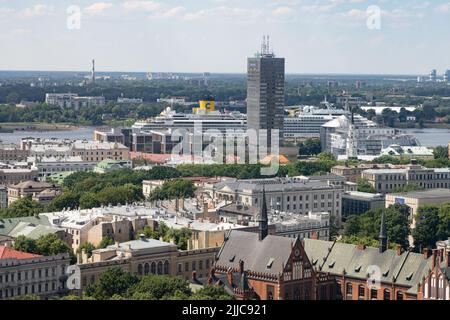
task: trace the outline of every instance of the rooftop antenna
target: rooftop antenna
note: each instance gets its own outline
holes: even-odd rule
[[[270,38],[268,34],[267,37],[267,54],[270,54]]]
[[[266,44],[266,37],[267,36],[263,35],[262,50],[261,52],[263,55],[266,54],[266,47],[267,49]]]
[[[93,59],[92,62],[92,71],[91,78],[92,84],[95,84],[95,59]]]

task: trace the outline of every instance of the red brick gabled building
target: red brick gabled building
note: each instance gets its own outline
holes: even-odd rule
[[[445,249],[434,249],[431,258],[432,263],[430,272],[427,276],[423,278],[418,287],[417,300],[450,300],[450,252]]]

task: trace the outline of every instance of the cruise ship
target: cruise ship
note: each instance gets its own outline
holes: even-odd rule
[[[328,108],[320,108],[309,106],[300,106],[296,107],[289,107],[290,115],[289,117],[285,117],[284,122],[284,136],[287,141],[291,140],[292,141],[308,138],[320,138],[320,132],[322,125],[340,116],[349,114],[347,110]]]
[[[192,133],[197,128],[204,133],[208,130],[214,129],[218,130],[224,134],[228,131],[245,130],[247,129],[247,122],[246,115],[238,112],[224,113],[214,110],[206,112],[202,112],[201,110],[191,114],[183,113],[177,113],[169,108],[167,108],[161,115],[151,119],[143,121],[138,121],[131,127],[142,132],[149,131],[171,130],[182,129]]]

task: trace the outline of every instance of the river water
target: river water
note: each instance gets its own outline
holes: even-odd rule
[[[16,131],[13,133],[0,133],[0,140],[7,142],[19,144],[22,138],[30,137],[49,138],[85,139],[92,140],[95,129],[94,127],[82,127],[74,130],[50,131]],[[450,129],[403,129],[406,133],[415,135],[423,146],[431,147],[440,146],[446,146],[450,141]]]
[[[82,127],[72,130],[50,131],[22,131],[20,130],[13,133],[0,133],[0,138],[3,142],[14,143],[19,144],[22,138],[32,137],[37,138],[58,138],[77,139],[81,139],[92,140],[95,128],[91,127]]]
[[[402,130],[409,134],[412,134],[416,136],[423,146],[431,147],[442,146],[447,146],[450,141],[450,129],[425,129],[408,129]]]

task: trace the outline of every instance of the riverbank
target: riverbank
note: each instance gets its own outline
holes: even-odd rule
[[[10,132],[13,131],[57,131],[77,130],[85,126],[79,126],[71,124],[66,124],[40,123],[36,123],[0,123],[0,131]]]

